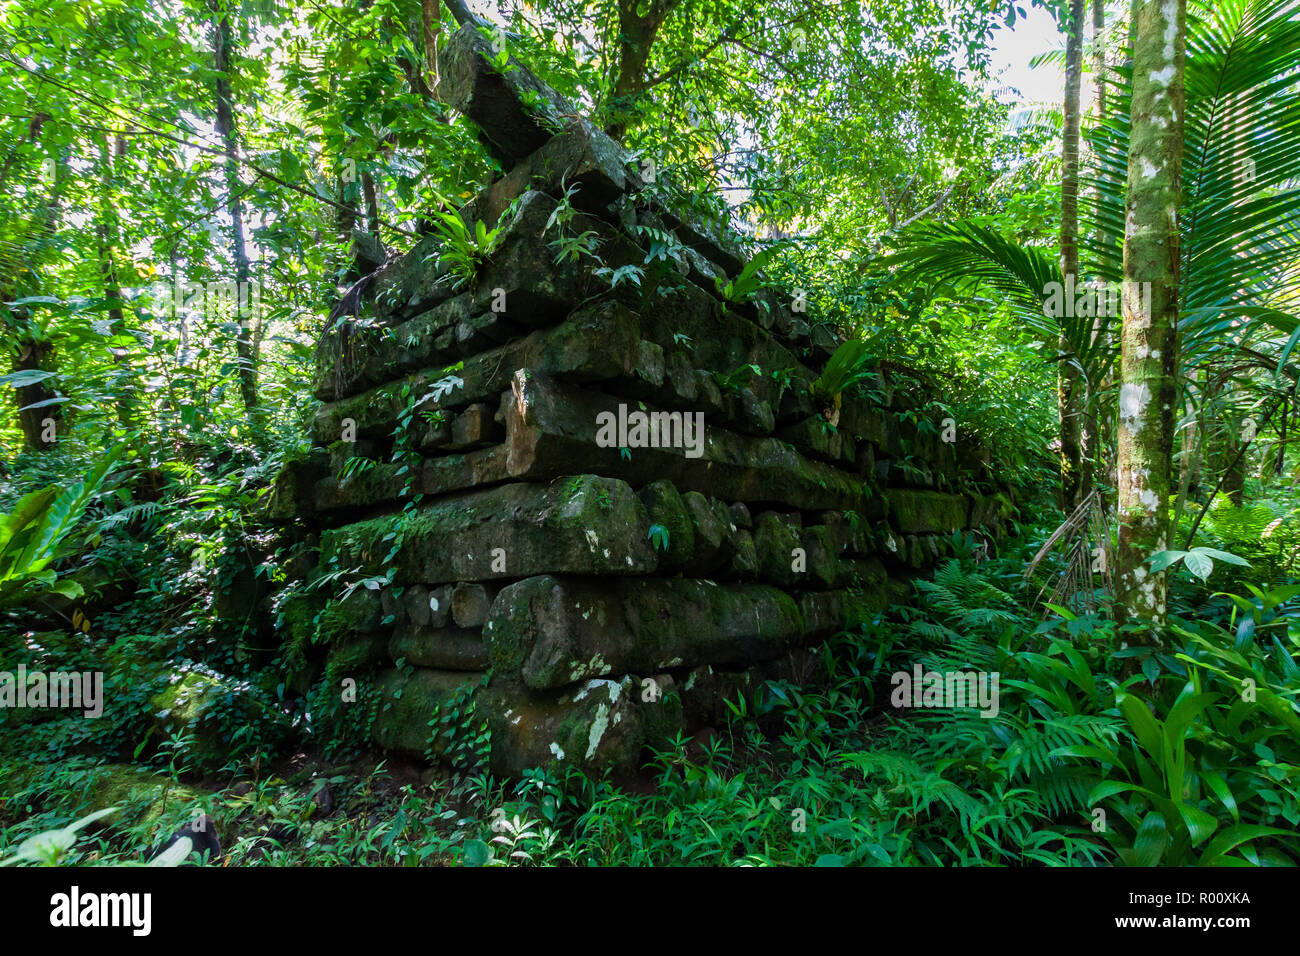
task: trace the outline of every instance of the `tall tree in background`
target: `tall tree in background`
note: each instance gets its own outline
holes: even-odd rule
[[[63,214],[63,192],[70,178],[67,167],[68,151],[64,144],[56,144],[53,149],[57,156],[45,163],[49,190],[44,201],[35,203],[30,215],[17,220],[12,233],[0,230],[0,343],[12,348],[12,371],[32,373],[28,383],[15,385],[19,422],[27,449],[37,451],[52,449],[45,423],[48,418],[58,423],[62,417],[62,406],[45,375],[57,371],[56,347],[28,307],[4,305],[22,296],[38,294],[41,268],[35,268],[18,253],[27,248],[34,259],[44,259],[40,253],[52,248]],[[38,112],[29,122],[25,139],[13,145],[4,163],[0,165],[0,188],[15,196],[18,190],[10,190],[9,175],[15,172],[21,145],[36,146],[50,116]]]
[[[122,230],[119,214],[112,201],[112,193],[120,184],[123,161],[126,153],[126,141],[124,135],[116,134],[110,140],[102,138],[99,144],[100,180],[102,185],[96,234],[101,288],[111,329],[116,336],[128,336],[126,315],[124,309],[123,271],[120,266],[120,250],[122,246]],[[137,387],[130,366],[128,349],[118,346],[111,349],[117,371],[112,380],[119,425],[128,432],[134,428],[134,394]]]
[[[216,129],[225,152],[224,173],[227,196],[227,207],[232,220],[232,256],[235,264],[237,289],[235,309],[239,330],[236,346],[241,396],[246,410],[257,407],[257,370],[252,328],[245,302],[251,304],[253,297],[249,290],[250,270],[243,224],[242,188],[239,180],[238,135],[234,117],[232,83],[232,63],[236,51],[235,40],[227,0],[208,0],[208,8],[212,15],[211,23],[215,75],[214,88],[216,103]]]
[[[1080,131],[1081,127],[1080,100],[1084,30],[1085,0],[1070,0],[1067,27],[1061,192],[1060,265],[1068,289],[1079,281],[1078,207]],[[1060,421],[1060,462],[1063,508],[1068,515],[1091,490],[1084,485],[1085,470],[1082,465],[1085,383],[1063,325],[1059,346],[1061,357],[1058,370],[1058,405]],[[1067,290],[1066,301],[1067,308],[1073,297]]]
[[[1105,483],[1109,482],[1107,449],[1112,446],[1108,427],[1104,434],[1099,409],[1099,392],[1108,390],[1114,362],[1107,362],[1107,372],[1100,376],[1099,389],[1089,388],[1084,414],[1084,426],[1082,445],[1082,486],[1090,490],[1095,487],[1099,470]],[[1105,0],[1092,0],[1092,60],[1093,104],[1097,127],[1107,121],[1107,38],[1105,30]],[[1099,315],[1094,318],[1093,342],[1108,351],[1110,334],[1106,317]],[[1105,248],[1105,229],[1095,221],[1091,244],[1094,253]],[[1090,193],[1094,210],[1101,206],[1100,181],[1095,179]],[[1094,261],[1094,271],[1098,271],[1104,264],[1100,261]],[[1089,164],[1096,167],[1094,155]]]
[[[1119,537],[1117,555],[1117,614],[1161,622],[1166,616],[1167,581],[1164,572],[1153,573],[1143,562],[1154,553],[1168,548],[1170,475],[1175,416],[1180,262],[1179,214],[1184,137],[1184,71],[1187,0],[1134,0],[1132,16],[1133,78],[1124,253],[1124,285],[1117,457]]]
[[[1105,0],[1093,0],[1091,7],[1093,35],[1092,58],[1094,105],[1098,121],[1104,121],[1107,115],[1106,102],[1106,64],[1107,38],[1105,31]]]

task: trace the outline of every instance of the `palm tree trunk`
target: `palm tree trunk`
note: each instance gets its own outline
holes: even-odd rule
[[[1068,289],[1079,282],[1078,213],[1080,124],[1080,106],[1085,0],[1070,0],[1066,56],[1062,169],[1062,190],[1060,236],[1061,269]],[[1062,357],[1058,370],[1058,410],[1060,422],[1060,467],[1063,510],[1068,514],[1073,512],[1081,499],[1090,489],[1084,487],[1083,446],[1085,385],[1067,337],[1063,332],[1059,342]]]
[[[1163,623],[1167,612],[1167,580],[1164,572],[1152,573],[1144,563],[1154,552],[1168,549],[1169,519],[1167,500],[1170,493],[1177,365],[1177,320],[1179,304],[1179,213],[1183,151],[1186,0],[1133,0],[1133,84],[1124,253],[1123,328],[1121,342],[1121,384],[1118,419],[1119,543],[1117,554],[1116,614],[1122,619],[1136,618]]]
[[[1109,443],[1103,433],[1098,393],[1104,389],[1111,375],[1110,370],[1095,370],[1091,379],[1086,379],[1085,423],[1082,438],[1082,468],[1081,483],[1085,495],[1095,487],[1098,472],[1103,473],[1103,480],[1109,481],[1107,465]],[[1093,0],[1092,9],[1093,44],[1092,48],[1094,105],[1096,112],[1096,122],[1099,126],[1106,121],[1106,78],[1105,9],[1104,0]],[[1094,323],[1093,338],[1105,347],[1109,340],[1108,319],[1103,315],[1098,315]],[[1094,231],[1094,248],[1101,249],[1104,243],[1104,231],[1098,223]],[[1094,202],[1098,204],[1101,198],[1099,186],[1093,186]]]

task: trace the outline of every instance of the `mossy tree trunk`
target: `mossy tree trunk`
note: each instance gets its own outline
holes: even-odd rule
[[[1183,149],[1186,0],[1134,0],[1132,10],[1133,85],[1126,211],[1121,377],[1118,418],[1119,544],[1117,553],[1116,614],[1122,619],[1134,618],[1164,622],[1167,604],[1166,573],[1151,573],[1145,560],[1168,546],[1172,453],[1177,387],[1177,321],[1179,302],[1179,213]]]

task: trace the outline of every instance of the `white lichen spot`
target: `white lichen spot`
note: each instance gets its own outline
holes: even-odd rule
[[[1167,62],[1173,63],[1176,53],[1175,43],[1178,31],[1178,15],[1179,5],[1178,0],[1165,0],[1160,9],[1165,20],[1164,40],[1165,44],[1162,52]]]
[[[609,724],[609,707],[603,703],[597,705],[596,715],[590,727],[588,747],[584,758],[590,760],[594,754]]]
[[[584,534],[591,550],[594,553],[598,548],[599,544],[597,535],[592,529],[586,529]]]
[[[565,758],[565,754],[563,750],[556,742],[552,742],[549,746],[550,751],[562,762]]]
[[[1141,175],[1143,179],[1149,180],[1155,177],[1159,172],[1159,168],[1144,157],[1139,157]]]
[[[1121,388],[1119,400],[1119,411],[1121,424],[1130,430],[1136,430],[1140,425],[1142,419],[1151,400],[1151,395],[1147,383],[1126,383]]]
[[[572,699],[575,703],[583,700],[591,690],[600,687],[605,687],[611,703],[616,702],[621,692],[621,687],[617,682],[606,679],[593,678],[577,691]]]
[[[1175,66],[1171,64],[1159,71],[1151,71],[1149,80],[1153,84],[1166,89],[1176,73]]]

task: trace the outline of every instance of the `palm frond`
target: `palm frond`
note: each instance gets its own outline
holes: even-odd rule
[[[936,296],[942,291],[952,296],[972,296],[991,291],[1005,304],[1013,308],[1035,334],[1054,344],[1063,334],[1069,350],[1062,358],[1077,363],[1092,383],[1099,380],[1097,373],[1113,355],[1109,337],[1097,334],[1094,317],[1066,309],[1063,316],[1052,315],[1046,304],[1054,292],[1072,299],[1073,282],[1067,284],[1058,263],[1048,251],[1019,244],[978,223],[965,221],[947,224],[923,223],[897,236],[897,252],[883,263],[897,270],[895,274],[900,281],[928,286]]]

